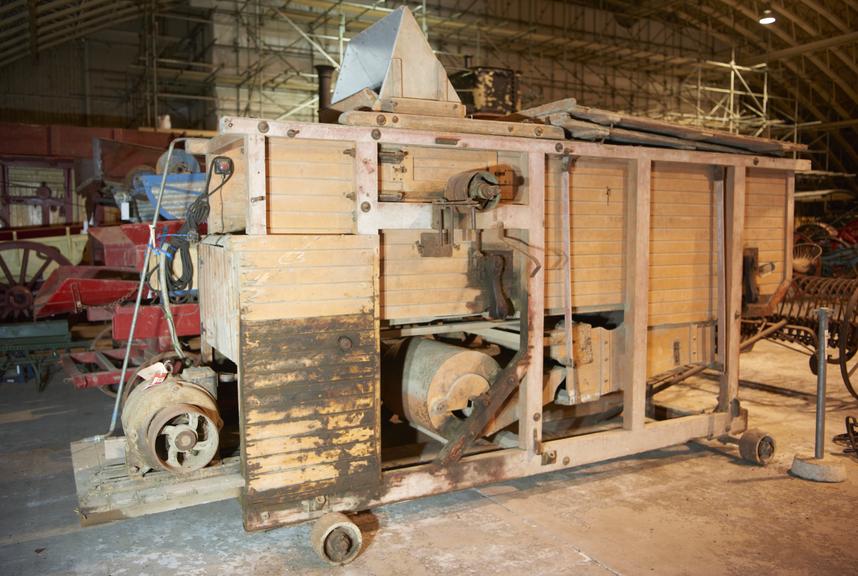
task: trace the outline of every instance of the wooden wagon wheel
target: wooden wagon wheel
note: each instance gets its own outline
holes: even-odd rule
[[[858,331],[853,326],[853,321],[858,303],[858,289],[852,295],[849,300],[843,316],[840,328],[839,341],[839,356],[838,361],[843,381],[845,386],[849,392],[854,398],[858,399],[858,395],[850,380],[858,369]],[[851,341],[854,337],[855,341]]]
[[[58,249],[35,242],[21,241],[13,241],[0,244],[0,321],[11,321],[32,319],[35,295],[53,270],[60,266],[72,265]]]

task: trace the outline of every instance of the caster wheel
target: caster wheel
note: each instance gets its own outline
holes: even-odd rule
[[[739,441],[739,451],[742,458],[747,461],[758,465],[765,466],[772,458],[775,452],[776,445],[774,440],[771,436],[760,430],[752,429],[745,432],[741,437]]]
[[[809,366],[810,370],[814,376],[818,375],[818,358],[816,354],[814,354],[809,357]]]
[[[360,529],[345,515],[341,513],[328,513],[318,519],[314,525],[310,535],[311,545],[321,559],[332,565],[344,565],[356,558],[362,546],[362,535]]]

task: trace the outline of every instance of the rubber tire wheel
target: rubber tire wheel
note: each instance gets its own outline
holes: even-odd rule
[[[756,465],[764,466],[768,464],[774,456],[776,449],[776,445],[774,439],[769,435],[763,431],[758,429],[752,429],[745,432],[741,437],[738,444],[741,457],[745,460]]]
[[[818,357],[816,352],[809,357],[809,366],[810,370],[814,376],[818,375]]]
[[[312,529],[310,536],[310,541],[314,550],[321,559],[330,565],[343,565],[349,563],[357,557],[361,549],[363,542],[360,528],[349,519],[345,514],[335,512],[326,514],[317,520]]]

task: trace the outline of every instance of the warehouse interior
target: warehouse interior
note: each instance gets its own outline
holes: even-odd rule
[[[190,574],[850,574],[858,562],[851,530],[858,478],[858,3],[851,0],[413,0],[4,0],[0,5],[0,360],[0,483],[0,574],[152,574],[175,569]]]

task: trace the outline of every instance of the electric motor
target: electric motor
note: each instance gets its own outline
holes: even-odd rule
[[[222,425],[214,395],[202,385],[170,376],[163,379],[155,377],[138,384],[127,397],[122,413],[122,423],[127,443],[126,458],[130,471],[134,474],[143,474],[150,470],[158,469],[181,475],[203,468],[217,456],[219,441],[219,431]]]

